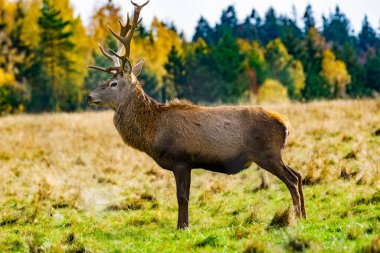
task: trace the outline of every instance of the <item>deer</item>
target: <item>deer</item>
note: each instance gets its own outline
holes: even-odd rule
[[[209,107],[196,105],[184,100],[174,100],[164,103],[160,103],[145,93],[138,79],[143,67],[144,59],[132,66],[130,58],[130,45],[134,32],[141,21],[139,17],[142,8],[148,4],[149,0],[140,6],[131,0],[134,7],[133,19],[128,18],[125,26],[119,19],[120,27],[120,33],[115,32],[112,27],[107,26],[111,33],[119,42],[117,52],[111,49],[107,52],[99,43],[100,52],[114,64],[110,67],[86,66],[89,68],[109,73],[111,77],[87,95],[87,102],[91,105],[111,108],[114,112],[113,122],[124,143],[148,155],[162,168],[172,172],[175,179],[178,208],[177,229],[184,229],[189,226],[188,217],[188,211],[191,177],[191,170],[196,169],[203,169],[229,175],[234,175],[250,167],[252,163],[276,176],[285,184],[291,195],[296,216],[300,218],[306,218],[302,185],[302,178],[300,173],[294,170],[283,161],[282,154],[290,128],[289,119],[277,113],[258,106],[219,106]]]

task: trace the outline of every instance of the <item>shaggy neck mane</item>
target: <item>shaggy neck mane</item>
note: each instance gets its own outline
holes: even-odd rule
[[[123,99],[124,102],[115,110],[114,123],[124,142],[133,147],[148,154],[152,154],[153,150],[151,150],[152,144],[154,140],[157,127],[157,122],[159,118],[161,104],[146,94],[141,88],[140,84],[137,84],[131,93],[125,95]]]
[[[166,104],[162,104],[152,98],[144,92],[139,83],[137,83],[132,91],[125,95],[123,99],[123,103],[115,110],[114,123],[124,142],[133,147],[150,155],[154,155],[154,150],[152,150],[153,144],[157,130],[158,122],[163,113],[168,110],[177,110],[175,109],[187,110],[196,108],[197,106],[190,103],[191,102],[176,99]]]

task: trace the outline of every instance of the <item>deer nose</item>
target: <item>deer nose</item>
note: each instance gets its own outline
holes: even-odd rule
[[[92,96],[90,95],[89,94],[86,98],[87,102],[91,102],[92,100]]]

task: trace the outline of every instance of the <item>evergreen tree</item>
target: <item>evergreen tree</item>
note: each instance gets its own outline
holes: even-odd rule
[[[211,44],[213,41],[213,30],[210,26],[207,20],[202,16],[201,17],[199,20],[195,29],[195,33],[193,37],[192,41],[195,42],[200,38],[202,38],[207,44]]]
[[[339,7],[337,6],[336,5],[335,13],[330,15],[328,19],[324,17],[323,18],[323,35],[326,39],[327,42],[333,41],[335,45],[343,45],[343,44],[352,40],[350,33],[351,33],[350,29],[350,25],[349,21],[345,15],[341,12]]]
[[[260,19],[255,9],[253,9],[250,15],[246,17],[245,22],[244,20],[243,24],[239,25],[237,32],[237,37],[245,39],[251,42],[254,41],[260,41],[259,34],[259,28],[261,20]]]
[[[247,89],[248,87],[248,81],[239,79],[239,78],[243,77],[242,73],[244,73],[244,65],[245,56],[240,52],[239,47],[236,41],[230,32],[226,32],[220,41],[213,47],[212,52],[213,57],[215,61],[215,66],[216,70],[219,75],[224,81],[221,87],[221,98],[223,102],[236,102]]]
[[[369,17],[365,16],[363,21],[361,30],[358,36],[359,40],[359,45],[358,45],[360,50],[367,51],[371,48],[375,47],[378,43],[378,39],[376,33],[369,23],[368,18]]]
[[[222,14],[220,19],[220,23],[218,23],[215,27],[214,39],[212,40],[216,43],[220,41],[219,40],[223,38],[226,33],[230,33],[233,37],[236,37],[238,24],[238,21],[235,9],[233,5],[231,5],[227,7],[227,9],[222,11]]]
[[[290,19],[286,17],[280,17],[281,29],[281,39],[285,45],[289,52],[289,53],[293,55],[297,53],[298,48],[303,35],[301,30],[297,25],[296,21]]]
[[[70,41],[70,37],[72,36],[72,32],[68,31],[69,21],[64,21],[60,14],[61,12],[53,7],[49,0],[43,0],[43,4],[41,10],[41,16],[38,21],[41,31],[40,53],[44,73],[40,73],[41,76],[46,74],[49,81],[49,89],[42,91],[40,87],[35,87],[42,92],[50,92],[48,104],[42,105],[46,108],[38,108],[41,109],[45,109],[49,108],[55,111],[59,111],[61,106],[60,103],[63,100],[60,96],[63,90],[61,86],[63,85],[64,81],[64,70],[69,71],[75,71],[71,69],[70,70],[71,64],[65,52],[72,49],[74,45]]]
[[[265,19],[263,24],[260,28],[261,34],[260,32],[260,37],[265,46],[268,42],[277,38],[281,37],[281,27],[279,23],[279,19],[277,17],[274,9],[273,8],[269,8],[269,9],[265,15]]]
[[[303,18],[304,24],[305,33],[307,33],[307,32],[310,28],[315,27],[315,21],[313,13],[312,6],[309,4],[308,4],[305,11]]]
[[[324,81],[322,77],[320,76],[322,60],[323,56],[323,52],[326,46],[325,40],[321,34],[312,26],[308,31],[308,32],[305,38],[302,42],[300,46],[300,51],[297,57],[301,60],[306,76],[305,87],[302,92],[303,97],[308,100],[316,98],[330,97],[330,90],[328,85]]]
[[[207,45],[201,38],[195,44],[192,49],[187,52],[186,60],[187,83],[190,88],[191,86],[189,99],[194,102],[203,103],[217,102],[220,101],[221,93],[221,88],[224,83],[224,81],[215,68],[215,61],[211,53],[211,49]]]
[[[163,78],[165,88],[169,88],[174,89],[178,98],[184,98],[189,97],[191,91],[188,86],[186,82],[186,72],[184,59],[180,56],[175,46],[172,47],[169,53],[167,62],[163,65],[166,71],[166,75]]]
[[[364,69],[364,77],[366,81],[366,85],[369,89],[378,93],[380,92],[380,67],[379,69],[380,63],[380,54],[378,53],[376,54],[370,54],[370,55],[367,60],[363,67]]]

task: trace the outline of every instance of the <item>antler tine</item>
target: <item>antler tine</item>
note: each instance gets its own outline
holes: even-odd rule
[[[99,43],[98,42],[98,47],[99,45],[100,50],[105,57],[112,61],[113,61],[113,57],[104,50],[103,46]]]
[[[142,8],[148,4],[149,2],[149,0],[142,5],[141,6],[137,4],[131,0],[131,3],[136,7],[136,11],[137,10],[140,12]]]
[[[127,16],[127,22],[125,26],[123,24],[121,20],[119,18],[119,23],[121,28],[120,32],[120,36],[123,37],[125,37],[127,34],[131,27],[130,22],[130,18],[128,13]]]
[[[118,67],[114,66],[105,68],[97,66],[91,65],[85,67],[101,71],[112,74],[114,74],[118,72],[119,72],[120,68],[121,67]]]

